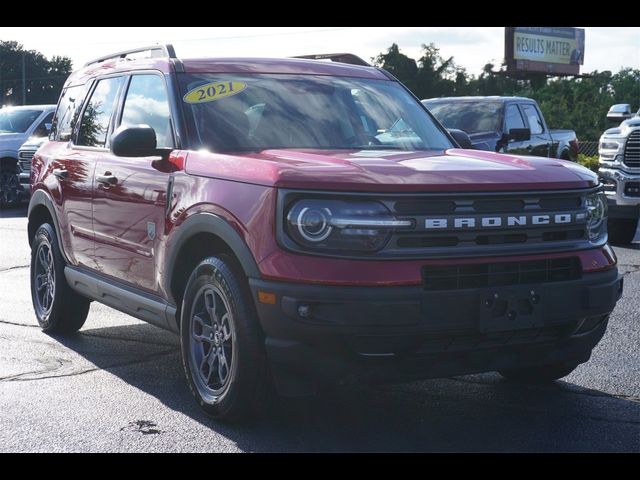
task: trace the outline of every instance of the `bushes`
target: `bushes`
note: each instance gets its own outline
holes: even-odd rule
[[[587,156],[583,154],[578,154],[578,163],[583,166],[591,170],[596,173],[598,172],[599,163],[598,159],[600,158],[597,156]]]

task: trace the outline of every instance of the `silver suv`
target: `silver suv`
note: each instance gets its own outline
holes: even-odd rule
[[[18,149],[31,137],[47,137],[51,124],[56,105],[33,105],[31,106],[9,107],[0,109],[0,206],[18,203],[25,192],[25,188],[21,184],[21,167],[18,162]]]

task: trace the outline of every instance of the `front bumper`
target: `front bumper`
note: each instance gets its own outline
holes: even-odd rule
[[[609,218],[638,218],[640,215],[640,173],[629,173],[619,169],[604,168],[602,166],[599,170],[600,177],[604,179],[609,185],[615,185],[615,189],[605,190],[607,196],[609,209]]]
[[[382,287],[343,287],[296,284],[250,279],[250,285],[266,340],[266,347],[276,385],[281,393],[291,395],[313,393],[321,384],[333,384],[356,380],[394,381],[449,376],[568,361],[585,362],[605,331],[608,317],[622,293],[623,281],[615,267],[604,272],[586,273],[578,280],[541,284],[457,290],[427,291],[420,286]],[[264,303],[259,300],[259,291],[266,298],[264,293],[275,295],[275,304]]]

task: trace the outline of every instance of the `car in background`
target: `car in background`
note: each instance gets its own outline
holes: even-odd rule
[[[20,166],[18,156],[18,149],[31,137],[47,137],[50,129],[56,105],[33,105],[31,106],[7,107],[0,109],[0,207],[7,205],[12,205],[20,202],[26,191],[20,181]]]
[[[609,129],[604,132],[599,141],[599,177],[604,186],[608,201],[609,217],[609,234],[613,242],[626,244],[632,242],[638,227],[640,216],[640,109],[635,116],[628,116],[630,109],[628,104],[613,105],[606,118],[611,121],[620,117],[622,111],[625,119],[618,127]]]
[[[448,129],[460,129],[469,135],[474,149],[521,155],[530,155],[576,161],[579,149],[576,133],[571,130],[550,130],[535,100],[522,97],[507,97],[493,96],[489,97],[473,96],[471,97],[453,97],[428,99],[421,101],[439,121]]]
[[[20,170],[19,177],[19,182],[22,188],[22,192],[24,196],[28,197],[30,194],[31,178],[30,180],[31,168],[31,162],[34,155],[39,148],[49,140],[48,136],[32,136],[22,145],[18,151],[18,161]]]

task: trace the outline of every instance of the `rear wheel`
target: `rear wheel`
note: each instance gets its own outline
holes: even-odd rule
[[[621,244],[628,244],[632,242],[635,235],[638,224],[638,219],[609,219],[608,228],[609,237],[612,243]]]
[[[75,332],[83,326],[87,317],[91,301],[73,291],[67,283],[64,273],[65,263],[61,253],[53,227],[47,222],[39,227],[33,240],[31,258],[31,296],[38,323],[45,332],[58,333]]]
[[[240,271],[229,256],[208,257],[197,266],[188,281],[182,305],[181,322],[181,345],[183,364],[190,388],[199,405],[212,417],[227,421],[237,421],[249,418],[265,406],[270,395],[266,354],[264,350],[264,342],[250,292]]]
[[[546,383],[554,381],[569,375],[579,364],[569,362],[560,363],[533,367],[517,368],[498,371],[507,380],[520,383]]]

